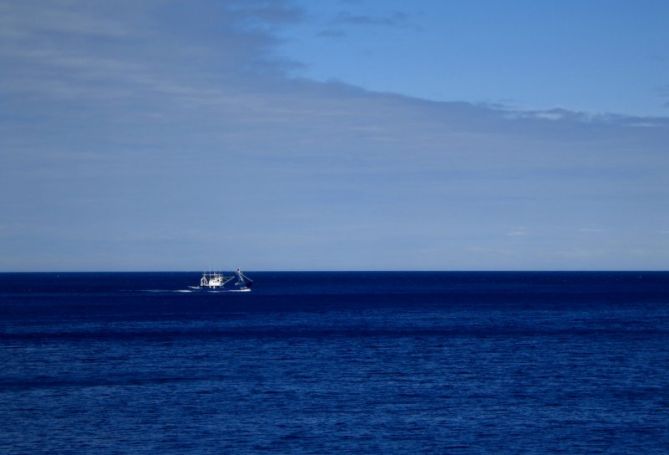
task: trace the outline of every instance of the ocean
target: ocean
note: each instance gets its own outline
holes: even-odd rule
[[[248,272],[255,285],[252,293],[205,292],[189,288],[199,283],[200,273],[52,273],[0,274],[0,454],[70,454],[427,453],[669,453],[669,273],[631,272],[620,273]]]

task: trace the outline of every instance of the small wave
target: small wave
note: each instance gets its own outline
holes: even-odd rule
[[[250,289],[225,289],[207,290],[203,290],[205,289],[201,290],[204,292],[211,293],[244,293],[249,292],[252,290]]]
[[[140,292],[161,293],[189,293],[194,291],[190,289],[176,289],[178,290],[172,289],[148,289],[146,290],[141,290]]]
[[[152,289],[140,290],[140,292],[157,293],[191,293],[195,292],[208,293],[218,294],[219,293],[241,293],[250,292],[252,289],[206,289],[196,286],[189,286],[189,289]]]

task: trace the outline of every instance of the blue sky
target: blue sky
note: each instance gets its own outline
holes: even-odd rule
[[[668,9],[665,2],[502,2],[286,1],[26,1],[0,4],[0,270],[193,270],[236,267],[272,270],[352,269],[533,270],[667,269],[669,262],[668,109],[669,96]]]
[[[290,56],[305,65],[300,74],[322,81],[338,79],[372,90],[385,91],[439,101],[464,100],[471,102],[507,105],[517,109],[538,109],[561,108],[600,113],[613,112],[636,115],[667,115],[667,76],[669,72],[666,44],[669,40],[669,3],[662,1],[546,1],[518,0],[507,2],[480,0],[465,2],[426,0],[410,3],[398,0],[368,1],[362,2],[300,2],[307,19],[281,33],[287,42],[281,48]]]

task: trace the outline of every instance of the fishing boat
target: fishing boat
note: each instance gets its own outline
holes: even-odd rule
[[[221,290],[226,289],[226,285],[236,279],[230,290],[241,292],[250,292],[253,282],[249,277],[248,277],[238,268],[232,276],[226,276],[219,272],[203,272],[200,282],[200,289],[217,290]]]

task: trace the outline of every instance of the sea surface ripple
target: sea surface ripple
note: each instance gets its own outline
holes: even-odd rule
[[[0,454],[73,453],[193,454],[300,453],[665,453],[669,452],[669,273],[503,273],[371,272],[249,273],[256,283],[253,293],[205,292],[190,288],[200,280],[197,273],[0,274]]]

